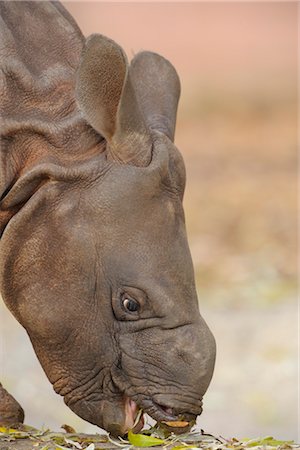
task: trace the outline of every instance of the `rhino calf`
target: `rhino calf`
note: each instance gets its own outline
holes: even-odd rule
[[[182,157],[173,142],[180,83],[176,71],[166,59],[152,52],[139,52],[129,64],[123,51],[115,42],[101,35],[84,38],[74,20],[58,2],[1,1],[0,81],[1,103],[1,176],[0,228],[1,232],[0,283],[3,298],[8,308],[26,330],[39,360],[54,389],[77,415],[117,436],[123,436],[133,425],[139,408],[158,421],[192,421],[202,412],[202,399],[212,377],[215,358],[215,340],[199,312],[192,263],[186,235],[182,201],[185,185],[185,170]],[[22,410],[0,385],[0,420],[23,420]]]

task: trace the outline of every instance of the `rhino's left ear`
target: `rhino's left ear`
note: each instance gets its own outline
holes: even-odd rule
[[[130,75],[142,110],[148,127],[163,132],[173,143],[174,139],[176,120],[177,108],[180,95],[180,81],[176,71],[170,62],[158,54],[146,51],[137,54],[132,61],[130,67]]]

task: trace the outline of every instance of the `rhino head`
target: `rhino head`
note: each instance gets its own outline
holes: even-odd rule
[[[159,55],[148,52],[138,53],[129,65],[122,49],[114,42],[100,35],[93,35],[86,41],[77,73],[76,99],[85,121],[103,137],[102,152],[69,167],[47,162],[37,168],[33,167],[17,181],[1,203],[2,209],[11,210],[21,205],[6,227],[2,239],[2,253],[6,256],[1,265],[1,287],[6,303],[27,331],[44,370],[56,392],[63,396],[66,404],[80,417],[109,431],[114,435],[124,435],[133,425],[139,407],[157,421],[193,420],[202,410],[202,399],[212,377],[215,358],[215,344],[213,336],[199,312],[192,263],[187,240],[182,202],[185,185],[185,169],[181,155],[173,143],[177,105],[180,91],[179,79],[172,65]]]

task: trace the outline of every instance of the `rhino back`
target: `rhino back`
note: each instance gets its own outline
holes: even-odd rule
[[[38,163],[49,161],[68,166],[76,161],[84,159],[87,153],[99,151],[99,145],[102,139],[83,119],[76,104],[74,95],[75,75],[84,41],[84,37],[73,19],[61,4],[54,2],[28,2],[0,1],[0,95],[1,101],[0,108],[1,120],[0,187],[2,196],[22,173]]]

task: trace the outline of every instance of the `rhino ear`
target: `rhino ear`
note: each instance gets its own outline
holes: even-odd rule
[[[163,132],[173,143],[174,139],[177,109],[180,93],[180,81],[176,71],[170,62],[161,56],[154,53],[145,51],[137,54],[131,62],[130,70],[130,74],[146,120],[148,127]]]
[[[110,39],[104,36],[95,34],[88,38],[84,47],[76,78],[76,99],[88,123],[106,139],[110,156],[115,160],[140,166],[147,166],[151,159],[151,140],[136,98],[129,74],[127,58],[120,46]]]

